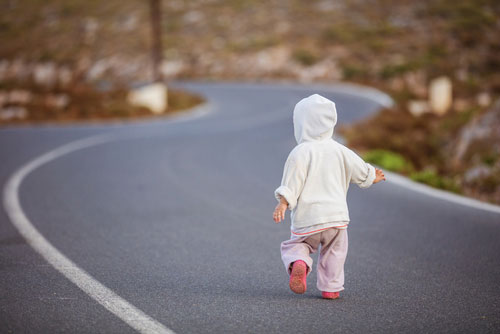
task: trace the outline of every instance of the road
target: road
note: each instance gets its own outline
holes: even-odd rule
[[[289,218],[279,226],[272,221],[272,211],[276,203],[272,193],[280,181],[284,161],[295,144],[291,117],[294,104],[302,97],[317,92],[336,101],[340,125],[364,118],[381,107],[371,99],[342,90],[292,86],[246,84],[185,83],[186,87],[204,94],[210,102],[211,112],[203,116],[180,122],[162,121],[109,125],[87,125],[10,128],[0,130],[0,183],[5,184],[11,175],[29,161],[66,143],[101,134],[111,134],[119,139],[67,153],[36,168],[21,183],[19,196],[23,211],[36,228],[54,247],[95,279],[141,311],[176,333],[500,333],[500,214],[472,208],[429,196],[388,181],[365,190],[352,186],[348,198],[351,218],[345,289],[339,300],[323,300],[315,285],[315,273],[308,277],[309,290],[305,295],[294,295],[288,288],[288,278],[280,259],[279,243],[289,237]],[[0,333],[135,333],[133,329],[66,278],[29,245],[2,209],[0,213]]]

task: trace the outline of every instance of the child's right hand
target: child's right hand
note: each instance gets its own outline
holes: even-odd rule
[[[377,168],[375,168],[376,176],[374,182],[373,180],[373,184],[377,183],[383,180],[385,181],[386,179],[384,174],[382,170]]]
[[[281,198],[280,202],[279,202],[274,211],[273,216],[273,220],[277,223],[281,222],[283,219],[284,221],[286,209],[288,208],[288,202],[283,198]]]
[[[279,203],[276,207],[273,214],[273,218],[276,223],[278,223],[285,219],[285,214],[287,207],[288,206],[282,203]]]

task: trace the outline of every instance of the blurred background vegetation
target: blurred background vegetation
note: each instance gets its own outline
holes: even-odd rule
[[[161,70],[167,81],[182,79],[227,80],[288,80],[304,82],[331,82],[343,80],[374,86],[390,94],[395,100],[395,106],[341,131],[348,143],[364,154],[366,159],[386,168],[405,174],[420,182],[500,204],[500,2],[496,0],[337,0],[163,0],[163,58]],[[51,118],[57,108],[59,117],[71,117],[71,113],[106,117],[114,115],[139,115],[148,111],[124,104],[124,92],[130,82],[151,81],[149,52],[150,42],[149,10],[147,2],[131,0],[23,0],[0,0],[0,123],[21,121],[25,118]],[[444,113],[434,113],[429,105],[430,85],[435,78],[445,78],[452,86],[452,100]]]

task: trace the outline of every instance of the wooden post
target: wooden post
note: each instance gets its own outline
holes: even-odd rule
[[[162,62],[162,41],[161,34],[162,36],[161,21],[161,0],[150,0],[151,27],[152,37],[152,48],[151,46],[153,82],[163,82],[163,78],[162,74],[160,70],[160,66]]]

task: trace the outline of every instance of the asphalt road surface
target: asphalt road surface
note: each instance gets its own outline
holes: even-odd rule
[[[500,214],[464,206],[422,194],[388,181],[364,190],[352,186],[348,196],[351,218],[345,289],[338,300],[323,300],[315,286],[316,274],[309,275],[306,295],[295,295],[288,289],[288,279],[280,258],[279,243],[289,237],[289,217],[279,225],[272,222],[272,212],[276,203],[272,193],[280,182],[284,161],[295,144],[291,117],[294,104],[307,95],[317,92],[336,101],[341,125],[363,118],[380,108],[373,100],[341,90],[319,90],[312,87],[238,84],[184,84],[205,95],[211,103],[212,111],[204,116],[181,122],[159,121],[117,125],[54,126],[0,129],[0,181],[3,185],[18,168],[41,154],[72,141],[103,133],[117,135],[120,139],[65,154],[38,167],[23,180],[18,194],[24,213],[43,236],[58,250],[99,282],[167,328],[179,333],[500,333]],[[2,209],[0,213],[0,333],[135,333],[134,329],[106,309],[55,269],[25,241]]]

